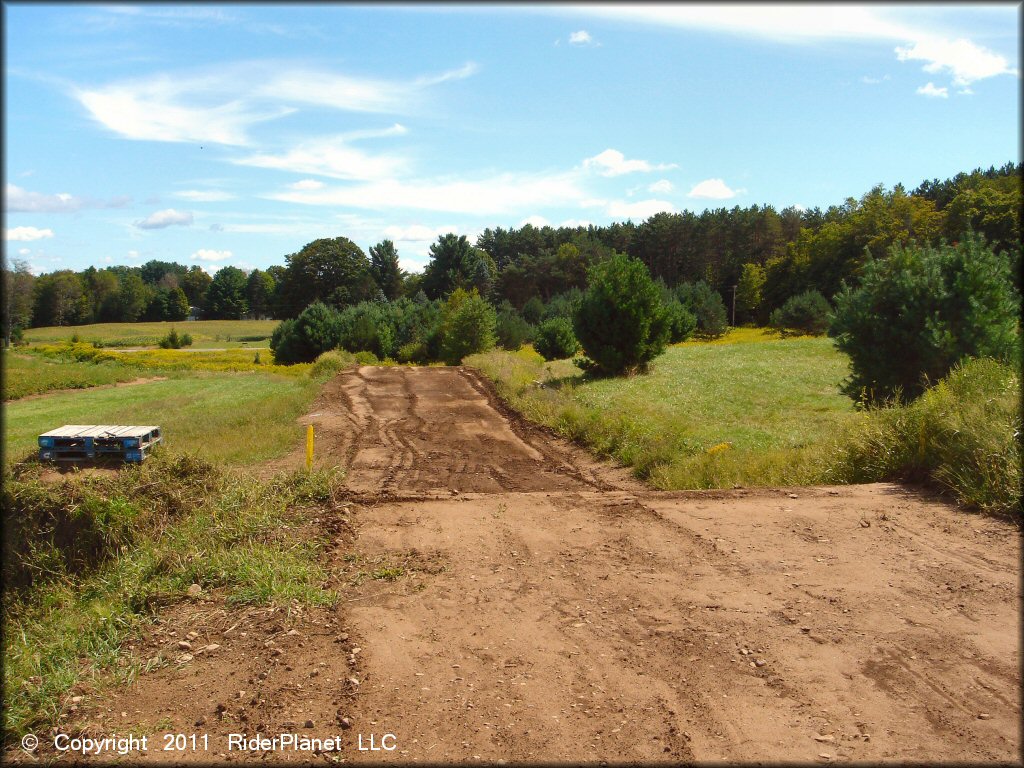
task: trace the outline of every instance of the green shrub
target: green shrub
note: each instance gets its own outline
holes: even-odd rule
[[[475,288],[469,293],[460,288],[454,291],[448,300],[444,312],[441,346],[441,359],[451,365],[456,365],[467,355],[485,351],[494,347],[496,342],[495,330],[496,324],[496,314],[494,308],[479,295]]]
[[[274,353],[275,361],[282,364],[288,364],[313,361],[322,353],[336,347],[341,333],[341,321],[339,313],[334,309],[320,302],[315,302],[307,307],[297,318],[282,321],[275,329],[271,337],[270,346]]]
[[[532,296],[524,305],[521,311],[523,318],[532,325],[539,323],[542,318],[545,308],[543,301],[537,296]]]
[[[697,321],[696,316],[691,312],[678,300],[672,299],[665,304],[668,313],[669,333],[669,343],[675,344],[684,341],[690,337],[696,329]]]
[[[851,374],[843,389],[852,399],[882,402],[892,398],[909,399],[919,395],[928,384],[943,378],[958,361],[967,356],[1011,360],[1019,343],[1018,316],[1021,301],[1011,283],[1009,258],[986,247],[980,237],[969,235],[957,245],[892,247],[888,258],[866,262],[859,288],[844,286],[835,298],[836,309],[830,331],[838,348],[851,357]]]
[[[623,254],[616,253],[610,258],[593,266],[588,275],[588,288],[577,305],[573,320],[575,334],[587,356],[601,372],[615,374],[639,370],[664,351],[669,337],[668,311],[663,304],[657,287],[644,264]]]
[[[678,286],[677,291],[678,298],[685,308],[695,316],[697,330],[699,335],[706,338],[716,338],[722,336],[728,328],[728,317],[725,305],[720,294],[703,281],[695,283],[685,283]]]
[[[338,372],[352,366],[356,361],[356,356],[344,350],[330,350],[318,356],[310,369],[309,374],[311,378],[329,378]]]
[[[424,364],[429,362],[429,357],[427,347],[425,343],[421,341],[414,341],[403,345],[398,349],[396,354],[398,362],[404,364]]]
[[[1020,513],[1022,473],[1020,390],[1020,376],[1012,366],[989,359],[972,359],[956,365],[948,376],[907,406],[892,401],[888,406],[865,411],[862,420],[839,439],[835,463],[831,471],[837,481],[858,483],[888,480],[930,480],[950,489],[961,503],[1001,513]]]
[[[380,358],[390,355],[395,345],[395,332],[389,312],[387,303],[361,302],[359,304],[347,307],[340,313],[340,329],[338,345],[351,352],[370,351]]]
[[[504,302],[497,314],[496,321],[496,335],[498,345],[507,350],[512,351],[520,349],[524,343],[531,340],[536,329],[524,319],[508,302]]]
[[[810,335],[823,335],[828,329],[831,309],[827,299],[815,290],[810,290],[804,293],[794,296],[787,300],[783,306],[773,311],[771,315],[769,325],[774,329],[784,334],[788,331],[795,331]]]
[[[192,337],[187,333],[179,335],[173,327],[169,333],[159,340],[158,345],[164,349],[179,349],[183,347],[191,346],[193,342]]]
[[[538,327],[533,344],[536,351],[546,360],[565,359],[573,356],[579,349],[579,344],[574,333],[571,321],[564,317],[554,317],[541,323]]]
[[[379,365],[381,361],[373,352],[366,350],[362,350],[354,353],[353,358],[358,365]]]

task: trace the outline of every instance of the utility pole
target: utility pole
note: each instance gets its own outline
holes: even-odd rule
[[[731,286],[732,290],[732,321],[731,325],[735,328],[735,319],[736,299],[736,295],[737,285]]]

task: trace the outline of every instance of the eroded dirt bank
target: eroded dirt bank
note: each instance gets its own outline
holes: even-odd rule
[[[657,493],[504,412],[483,383],[467,370],[363,367],[335,378],[308,418],[317,427],[317,461],[346,465],[353,501],[328,521],[338,540],[330,555],[342,601],[336,610],[233,610],[213,598],[176,607],[146,642],[146,654],[165,648],[170,659],[187,632],[196,632],[192,645],[218,648],[148,674],[113,699],[84,701],[75,725],[92,733],[177,730],[209,734],[212,750],[203,754],[153,753],[148,758],[419,762],[898,761],[1015,762],[1020,760],[1019,530],[895,485],[689,493]],[[341,735],[344,748],[331,753],[226,751],[228,733]],[[384,733],[394,734],[394,751],[359,751]],[[302,461],[299,453],[276,467]]]

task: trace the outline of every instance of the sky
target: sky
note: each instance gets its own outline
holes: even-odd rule
[[[1020,159],[1020,6],[1016,4],[589,5],[61,4],[4,2],[4,253],[38,273],[160,260],[199,265],[211,273],[226,265],[263,270],[317,238],[345,236],[364,249],[390,238],[406,270],[421,270],[438,235],[452,232],[474,238],[487,227],[640,223],[658,212],[758,205],[828,208],[879,185],[906,185]]]

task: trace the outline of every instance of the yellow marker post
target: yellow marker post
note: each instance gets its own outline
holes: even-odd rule
[[[306,447],[306,465],[307,471],[311,471],[313,458],[314,444],[314,430],[312,425],[307,426]]]

